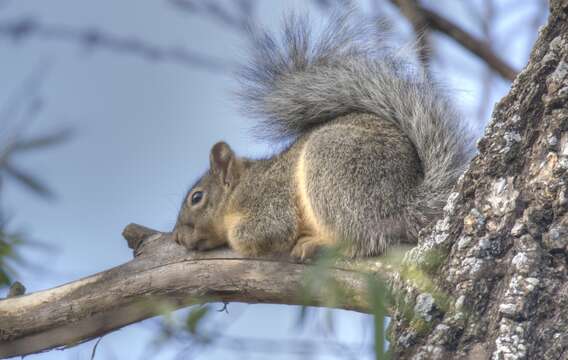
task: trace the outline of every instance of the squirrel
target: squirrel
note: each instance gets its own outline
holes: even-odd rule
[[[191,250],[207,250],[228,244],[233,249],[245,256],[287,255],[304,260],[314,256],[321,248],[337,246],[347,257],[364,257],[382,255],[389,247],[399,243],[416,244],[419,230],[438,218],[450,192],[472,155],[472,143],[467,129],[446,97],[434,81],[412,63],[412,58],[381,43],[376,28],[359,21],[355,24],[349,12],[333,17],[318,39],[312,40],[308,18],[287,16],[281,37],[263,31],[255,37],[251,61],[240,74],[240,94],[246,114],[259,118],[260,136],[265,139],[288,142],[285,150],[269,158],[253,159],[237,156],[226,142],[217,142],[210,151],[210,168],[191,188],[184,199],[173,233],[173,240]]]

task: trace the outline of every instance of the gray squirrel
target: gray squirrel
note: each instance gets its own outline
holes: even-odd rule
[[[437,85],[412,64],[404,53],[387,48],[371,27],[360,21],[355,25],[352,13],[345,13],[333,17],[318,39],[313,41],[308,19],[289,15],[280,38],[264,31],[255,38],[251,62],[240,74],[241,94],[246,114],[261,118],[258,128],[262,138],[288,142],[284,151],[265,159],[253,159],[237,156],[226,142],[215,143],[210,152],[210,168],[189,191],[184,199],[173,234],[175,241],[191,250],[205,250],[227,245],[245,256],[288,254],[303,260],[312,257],[323,247],[337,246],[346,257],[363,257],[380,255],[393,245],[400,243],[415,244],[419,230],[439,217],[450,192],[472,155],[472,142],[466,127]]]

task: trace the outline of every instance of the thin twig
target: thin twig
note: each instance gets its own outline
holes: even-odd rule
[[[429,27],[423,13],[420,9],[416,1],[417,0],[393,0],[397,5],[403,14],[408,20],[412,24],[417,42],[419,60],[426,72],[428,73],[431,56],[431,48],[429,38]]]
[[[487,68],[485,68],[481,83],[482,87],[481,96],[478,107],[477,116],[480,123],[486,118],[485,113],[489,107],[493,85],[493,79],[494,73]],[[486,46],[490,47],[493,42],[493,32],[492,34],[493,23],[495,19],[495,12],[494,5],[492,0],[485,0],[483,3],[484,14],[479,19]]]
[[[464,30],[456,24],[444,17],[432,11],[418,5],[417,8],[422,14],[429,28],[443,33],[450,37],[488,64],[490,67],[504,78],[508,80],[513,81],[519,72],[509,65],[480,40],[475,37]],[[398,0],[390,0],[394,5],[398,7]]]
[[[251,26],[254,22],[253,15],[256,3],[251,1],[247,1],[243,0],[235,2],[236,11],[232,12],[228,10],[226,6],[221,4],[217,1],[210,0],[206,1],[174,0],[168,0],[169,4],[179,10],[192,15],[198,14],[207,16],[217,22],[232,29],[242,33],[246,36],[250,35]]]
[[[123,37],[108,33],[100,29],[94,28],[88,28],[84,29],[61,25],[45,24],[32,17],[21,17],[10,21],[4,20],[0,25],[0,37],[5,37],[17,42],[33,37],[43,39],[72,42],[83,45],[87,49],[101,49],[139,56],[149,61],[160,62],[170,62],[191,67],[198,67],[218,73],[221,70],[226,70],[233,67],[232,63],[175,46],[165,47],[152,44],[144,40],[133,37]]]
[[[90,360],[94,360],[96,353],[97,348],[99,344],[103,338],[105,336],[100,336],[93,347],[91,355]]]

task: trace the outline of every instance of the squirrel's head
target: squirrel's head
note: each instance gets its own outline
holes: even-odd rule
[[[219,142],[212,147],[210,154],[210,168],[205,174],[188,192],[182,204],[173,234],[174,239],[178,244],[186,246],[189,250],[206,250],[221,246],[226,243],[226,234],[223,225],[223,219],[230,194],[238,184],[243,170],[243,161],[237,157],[227,143]]]

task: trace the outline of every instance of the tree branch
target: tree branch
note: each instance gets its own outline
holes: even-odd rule
[[[64,25],[46,24],[32,17],[21,17],[13,20],[1,20],[0,25],[0,37],[7,38],[15,42],[34,37],[44,40],[50,40],[65,41],[82,45],[88,49],[105,49],[113,52],[134,55],[152,62],[169,62],[191,67],[197,67],[216,72],[233,68],[235,64],[183,48],[174,46],[166,47],[158,46],[139,38],[118,36],[95,28],[76,28]]]
[[[421,9],[415,0],[392,0],[399,8],[401,12],[408,20],[412,24],[417,41],[419,58],[420,61],[425,70],[429,70],[429,65],[431,57],[429,36],[430,28]]]
[[[421,6],[416,6],[416,12],[420,12],[423,20],[429,28],[443,33],[450,37],[467,49],[486,63],[490,67],[498,73],[504,78],[511,81],[515,79],[518,72],[496,54],[482,41],[476,38],[448,19],[440,15]],[[400,8],[402,1],[398,0],[390,0],[394,5]],[[405,15],[407,14],[403,11]]]
[[[30,354],[58,347],[67,347],[89,340],[127,325],[159,314],[165,303],[170,308],[177,308],[197,303],[212,301],[224,301],[254,303],[306,304],[300,292],[304,283],[304,273],[311,265],[294,263],[285,259],[246,259],[229,250],[219,250],[203,253],[188,253],[173,241],[169,234],[161,233],[135,225],[129,225],[123,233],[136,255],[132,261],[100,273],[51,289],[0,301],[0,358]],[[331,276],[350,294],[349,301],[336,307],[368,313],[369,309],[366,299],[366,281],[361,269],[386,276],[395,275],[393,270],[375,259],[369,259],[364,261],[339,263],[329,270]],[[321,288],[307,304],[312,305],[325,305],[326,295]]]

